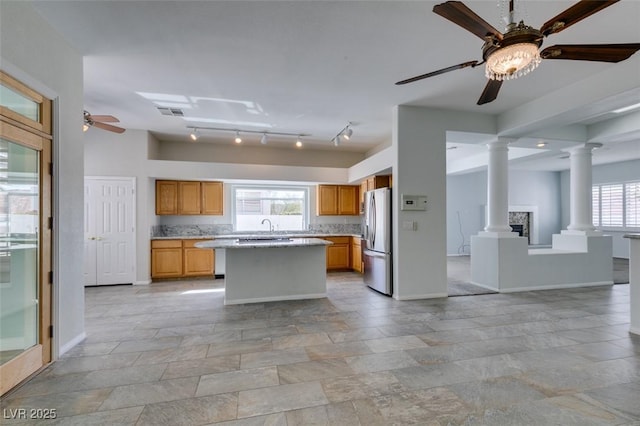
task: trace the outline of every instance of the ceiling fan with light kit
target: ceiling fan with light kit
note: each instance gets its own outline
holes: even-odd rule
[[[620,0],[582,0],[567,9],[543,24],[539,30],[527,25],[522,21],[516,23],[514,17],[514,0],[509,0],[509,22],[504,33],[498,31],[460,1],[450,1],[434,6],[433,12],[449,20],[484,40],[482,48],[482,61],[473,60],[397,82],[396,85],[403,85],[459,69],[485,64],[485,73],[488,81],[477,103],[481,105],[495,100],[504,80],[511,80],[525,75],[534,70],[543,59],[558,59],[609,62],[619,62],[627,59],[640,49],[640,43],[614,44],[598,44],[556,45],[539,50],[545,37],[555,34],[619,1]]]
[[[94,127],[113,132],[121,134],[125,132],[124,128],[119,127],[105,123],[109,123],[120,122],[116,117],[109,115],[91,115],[88,111],[84,110],[84,118],[83,131],[87,131],[90,127]]]

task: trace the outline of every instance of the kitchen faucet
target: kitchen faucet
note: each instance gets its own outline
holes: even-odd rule
[[[268,222],[269,224],[269,231],[271,232],[275,231],[274,230],[273,226],[270,220],[266,218],[262,220],[261,224],[265,224],[265,222]]]

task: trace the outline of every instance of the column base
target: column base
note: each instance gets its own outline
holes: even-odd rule
[[[561,234],[564,235],[569,235],[588,236],[601,236],[603,235],[602,231],[596,230],[572,230],[568,229],[566,230],[561,230]]]

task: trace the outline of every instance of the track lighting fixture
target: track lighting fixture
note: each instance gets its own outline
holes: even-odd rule
[[[339,146],[342,140],[342,138],[347,141],[351,139],[353,132],[351,128],[352,124],[352,122],[348,122],[348,123],[345,127],[340,130],[332,140],[333,141],[335,146]]]
[[[352,128],[351,130],[350,126],[349,124],[343,132],[343,136],[345,140],[350,140],[351,137],[353,133]]]
[[[312,134],[300,133],[274,132],[266,131],[261,131],[238,129],[233,129],[210,127],[193,127],[189,126],[186,128],[190,130],[189,136],[191,140],[196,141],[200,136],[203,131],[230,132],[234,132],[235,135],[234,142],[238,144],[242,143],[242,139],[240,133],[261,134],[260,143],[264,145],[268,144],[269,137],[273,135],[291,137],[296,137],[295,146],[299,148],[303,146],[302,137],[308,137]]]

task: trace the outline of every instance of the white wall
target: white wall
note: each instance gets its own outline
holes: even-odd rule
[[[84,143],[81,130],[83,105],[83,76],[81,56],[25,2],[0,2],[0,52],[2,69],[46,96],[57,100],[57,107],[54,111],[55,134],[54,145],[55,174],[54,179],[54,272],[55,276],[54,295],[54,356],[67,350],[84,337],[84,292],[82,271],[83,243],[83,161]]]
[[[394,297],[400,300],[431,297],[447,297],[447,265],[446,260],[447,242],[446,193],[446,132],[450,130],[471,131],[494,134],[496,130],[495,117],[486,114],[457,112],[427,108],[406,106],[397,106],[394,110],[394,131],[392,148],[395,153],[393,184],[393,215]],[[400,211],[400,199],[402,194],[419,195],[427,195],[427,211]],[[402,229],[403,222],[415,222],[417,227],[415,231]]]
[[[150,265],[150,226],[156,224],[154,199],[155,181],[149,178],[146,165],[149,147],[154,142],[149,140],[149,132],[138,130],[127,130],[123,135],[92,128],[85,133],[85,154],[84,159],[86,176],[107,176],[130,177],[136,178],[136,249],[137,256],[136,269],[136,283],[149,283]]]
[[[293,147],[289,148],[280,148],[257,146],[251,146],[243,144],[239,145],[233,144],[230,140],[228,145],[224,145],[209,143],[187,143],[176,141],[160,141],[157,154],[148,158],[162,160],[227,163],[242,164],[256,164],[289,165],[315,167],[349,167],[363,160],[365,156],[361,153],[340,151],[339,153],[331,149],[319,150],[313,150],[306,147],[299,149]],[[333,147],[329,140],[326,145]]]
[[[598,184],[617,183],[629,181],[640,181],[640,160],[634,160],[615,163],[593,166],[592,171],[592,184]],[[613,237],[613,257],[629,258],[629,240],[622,237],[626,234],[638,232],[638,229],[630,229],[615,231],[605,228],[604,233]],[[562,208],[562,225],[565,230],[568,225],[570,215],[569,200],[570,189],[569,171],[563,171],[561,178]]]

